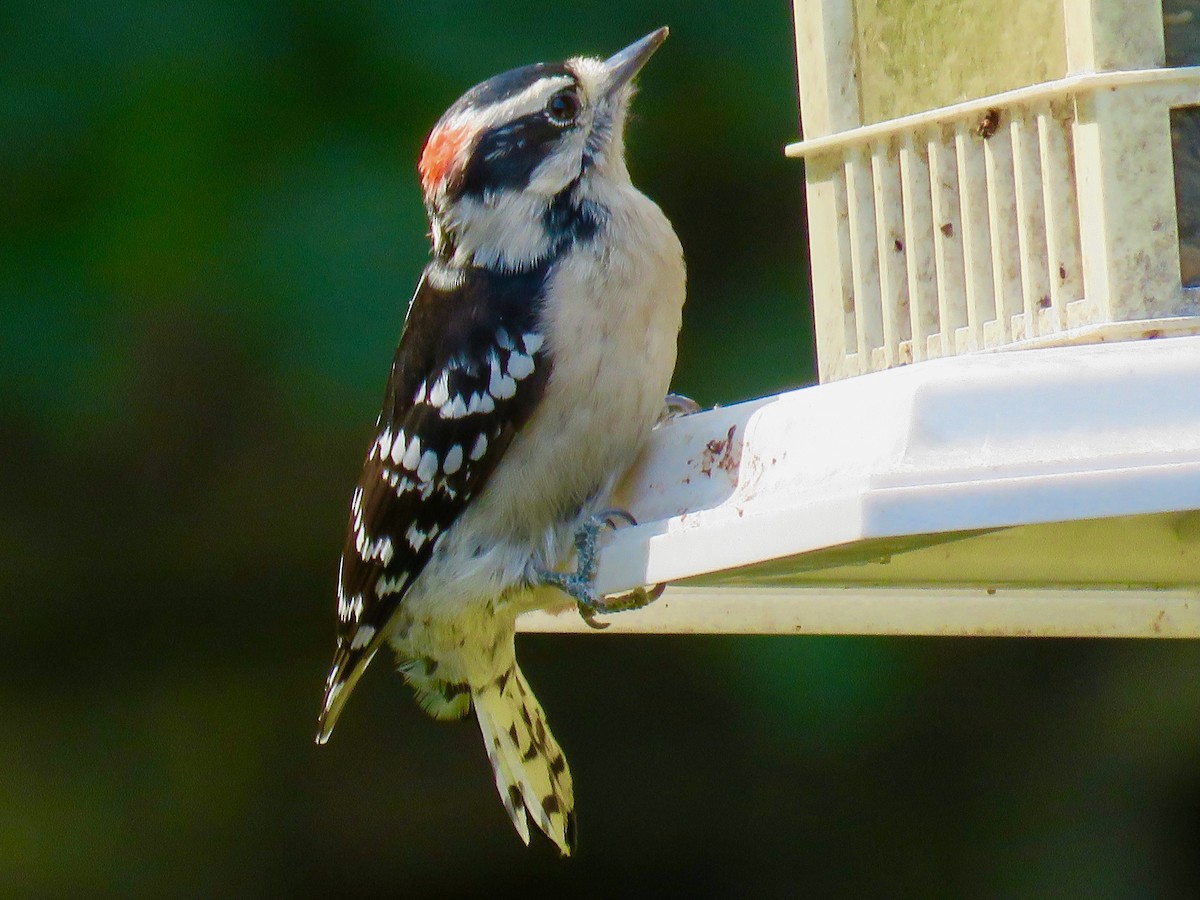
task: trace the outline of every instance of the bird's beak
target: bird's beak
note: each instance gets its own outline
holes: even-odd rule
[[[607,81],[604,92],[607,97],[612,97],[633,80],[649,59],[664,42],[669,34],[669,30],[665,25],[610,57],[606,60],[604,65],[608,71]]]

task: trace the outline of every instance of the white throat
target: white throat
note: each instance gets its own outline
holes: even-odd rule
[[[546,197],[525,191],[502,191],[482,198],[464,197],[453,205],[446,222],[447,229],[454,234],[455,246],[452,263],[457,266],[475,265],[487,268],[514,271],[545,260],[555,249],[555,241],[545,228],[544,219],[549,203]]]

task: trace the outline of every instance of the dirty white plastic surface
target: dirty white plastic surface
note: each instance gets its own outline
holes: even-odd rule
[[[1052,345],[1200,333],[1200,300],[1181,285],[1169,110],[1200,103],[1200,68],[1163,69],[1162,8],[1150,0],[1064,0],[1046,0],[1048,24],[1060,10],[1065,77],[880,122],[863,123],[856,54],[887,52],[856,45],[855,5],[869,0],[795,0],[801,103],[805,140],[787,147],[788,155],[805,158],[814,307],[821,381],[828,381],[917,361],[1009,346]],[[983,36],[963,27],[961,41],[974,44]],[[1008,61],[997,53],[990,64],[1002,68]],[[969,4],[956,11],[969,19]]]
[[[995,589],[863,587],[815,587],[669,588],[658,602],[642,610],[604,617],[605,634],[798,634],[964,636],[1112,637],[1193,638],[1200,636],[1200,598],[1195,590]],[[586,633],[592,631],[571,608],[554,613],[529,614],[520,621],[522,631]]]
[[[1051,529],[1030,546],[999,548],[1006,565],[994,570],[987,554],[949,569],[943,561],[907,577],[906,587],[975,588],[978,595],[1017,599],[1016,589],[1042,588],[1040,596],[1081,588],[1124,588],[1127,602],[1143,603],[1165,588],[1200,597],[1200,564],[1147,572],[1137,565],[1146,554],[1134,550],[1124,569],[1119,563],[1125,537],[1106,538],[1116,549],[1057,565],[1054,557],[1091,538],[1077,534],[1056,545],[1053,522],[1129,521],[1130,541],[1151,526],[1163,528],[1163,559],[1200,560],[1200,530],[1186,512],[1200,509],[1200,336],[1154,340],[969,355],[875,373],[685,417],[661,426],[641,464],[628,476],[619,499],[643,524],[614,533],[603,553],[598,585],[606,594],[658,582],[683,582],[660,608],[611,617],[626,631],[796,631],[797,620],[739,605],[739,587],[813,584],[823,567],[843,567],[825,588],[846,584],[862,566],[875,565],[874,583],[884,587],[906,558],[948,539],[961,555],[978,541],[1001,541],[988,530],[1035,526]],[[1014,611],[996,603],[984,609],[994,622],[967,620],[956,633],[1036,633],[1038,613],[1024,627]],[[733,618],[704,606],[686,606],[688,584],[727,584],[721,595]],[[532,630],[574,630],[576,616],[527,616],[522,627]],[[931,633],[912,616],[854,630]],[[1090,633],[1105,630],[1103,615],[1090,626],[1082,617],[1050,633]],[[805,631],[839,630],[810,620]],[[1153,611],[1140,619],[1149,635]]]

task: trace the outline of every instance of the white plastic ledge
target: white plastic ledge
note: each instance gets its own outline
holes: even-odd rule
[[[801,585],[786,573],[811,570],[832,547],[845,551],[833,565],[843,565],[861,545],[863,561],[929,544],[985,530],[1200,510],[1200,336],[983,354],[930,361],[692,415],[660,426],[641,462],[627,476],[618,500],[643,523],[614,533],[603,553],[597,586],[607,594],[657,582],[683,582],[647,609],[610,616],[611,632],[993,634],[1200,636],[1200,566],[1184,565],[1182,576],[1140,578],[1138,584],[1061,585],[1042,577],[997,591],[978,584],[887,585],[887,565],[875,586]],[[585,631],[576,613],[566,609],[523,615],[518,626],[525,631]],[[1200,529],[1194,529],[1178,553],[1200,553]]]

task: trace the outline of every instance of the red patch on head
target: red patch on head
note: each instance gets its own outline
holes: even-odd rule
[[[418,166],[422,185],[426,193],[432,193],[445,178],[454,165],[460,152],[472,136],[473,130],[467,126],[437,128],[429,137],[421,155]]]

